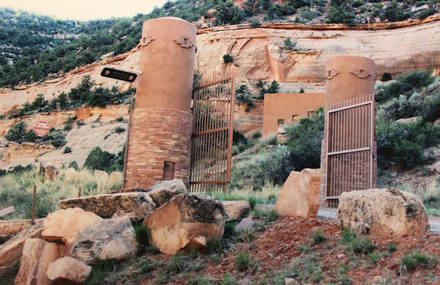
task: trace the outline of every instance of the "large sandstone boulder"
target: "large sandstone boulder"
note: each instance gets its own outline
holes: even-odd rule
[[[168,254],[176,254],[179,250],[184,248],[194,239],[201,240],[202,237],[208,240],[213,237],[221,238],[224,232],[224,226],[226,214],[221,203],[210,199],[203,199],[194,195],[184,194],[180,194],[173,197],[170,201],[154,211],[153,214],[146,218],[144,222],[145,226],[150,229],[153,243],[162,252]]]
[[[84,283],[90,274],[92,267],[76,259],[69,256],[64,257],[60,258],[53,262],[49,264],[47,271],[47,276],[49,280],[54,281],[58,284],[80,284]]]
[[[354,191],[342,193],[339,200],[338,213],[338,221],[342,228],[351,228],[361,233],[366,234],[388,237],[397,237],[409,235],[422,236],[429,228],[429,221],[423,205],[419,198],[415,194],[393,189],[373,189],[369,190]]]
[[[316,217],[319,208],[320,198],[321,170],[317,169],[305,169],[300,172],[292,171],[283,186],[275,206],[278,213],[283,216],[293,216],[307,218],[312,217]]]
[[[0,220],[0,244],[11,238],[16,235],[20,232],[23,231],[28,228],[32,225],[31,220]]]
[[[74,242],[78,233],[83,230],[89,226],[94,225],[103,220],[103,219],[93,213],[85,211],[79,208],[70,208],[66,209],[61,209],[49,214],[46,219],[44,223],[44,228],[41,234],[43,239],[50,241],[55,241],[62,242],[69,246]]]
[[[22,254],[24,244],[29,238],[39,237],[43,228],[43,220],[36,220],[34,225],[31,226],[16,235],[1,245],[0,246],[0,273],[5,271],[17,262],[18,262]]]
[[[155,183],[152,187],[147,190],[147,194],[152,198],[156,205],[156,207],[159,207],[166,203],[173,197],[176,195],[181,194],[187,193],[186,187],[181,179],[176,179],[172,180],[164,181],[159,181]]]
[[[50,284],[46,274],[47,269],[50,263],[56,260],[59,256],[58,248],[56,244],[45,241],[41,239],[36,238],[26,240],[23,249],[23,251],[20,263],[20,268],[15,280],[15,285],[32,285],[36,284],[41,285]]]
[[[121,218],[106,219],[102,220],[97,223],[91,225],[79,233],[70,251],[70,255],[75,258],[88,264],[93,264],[99,261],[110,259],[119,261],[128,258],[136,253],[137,247],[134,230],[128,217],[119,217]]]
[[[151,197],[147,193],[141,192],[124,192],[126,193],[108,194],[97,195],[78,198],[67,199],[59,201],[59,208],[62,209],[73,208],[77,207],[95,214],[103,218],[110,218],[114,216],[127,216],[134,221],[142,220],[154,210],[155,205]]]
[[[250,205],[248,201],[222,201],[223,206],[228,217],[227,219],[231,221],[238,220],[240,220],[248,215],[250,211]]]

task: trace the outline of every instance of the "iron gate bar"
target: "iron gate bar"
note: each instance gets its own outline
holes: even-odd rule
[[[214,189],[216,191],[220,189],[225,191],[230,179],[230,173],[232,152],[233,120],[233,112],[235,92],[234,87],[234,79],[230,76],[218,76],[218,75],[202,81],[193,90],[193,126],[191,160],[190,187],[190,192],[203,192]]]
[[[326,113],[327,150],[326,155],[326,200],[337,202],[341,193],[347,191],[373,188],[374,182],[374,109],[374,94],[336,103],[329,106],[329,110]]]

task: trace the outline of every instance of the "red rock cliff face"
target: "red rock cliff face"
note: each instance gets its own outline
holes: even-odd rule
[[[274,24],[254,29],[242,26],[209,29],[201,32],[197,39],[198,51],[196,64],[201,73],[222,72],[229,70],[235,70],[238,81],[255,80],[276,80],[280,82],[293,82],[322,83],[324,79],[324,70],[325,62],[330,58],[337,55],[354,55],[370,57],[374,60],[379,77],[384,72],[395,74],[421,68],[440,69],[440,23],[437,18],[431,19],[424,24],[416,25],[410,22],[402,22],[398,24],[382,24],[361,26],[354,30],[349,30],[340,25],[316,25],[308,28],[302,25]],[[284,40],[288,38],[297,42],[296,50],[288,50],[284,48]],[[225,65],[223,61],[223,54],[231,54],[234,58],[233,64]]]

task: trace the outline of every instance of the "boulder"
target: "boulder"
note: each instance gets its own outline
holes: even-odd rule
[[[60,258],[53,262],[49,264],[47,271],[47,276],[49,280],[57,282],[59,284],[80,284],[84,283],[90,274],[92,267],[76,259],[69,256],[64,257]]]
[[[300,172],[292,171],[283,186],[275,206],[276,209],[281,216],[290,216],[307,218],[312,217],[316,217],[319,208],[320,198],[321,170],[317,169],[305,169]]]
[[[222,201],[223,206],[226,212],[229,221],[239,220],[245,217],[249,214],[250,210],[250,205],[248,201]]]
[[[0,272],[6,271],[9,267],[13,266],[17,262],[18,262],[22,254],[23,247],[27,239],[33,238],[39,236],[43,228],[43,220],[36,220],[34,225],[31,226],[16,235],[1,245],[0,246]]]
[[[367,234],[386,237],[398,237],[410,235],[415,236],[422,236],[429,228],[428,218],[423,205],[419,198],[414,194],[394,189],[371,189],[369,190],[361,190],[342,193],[339,200],[338,213],[338,222],[342,228],[351,228],[363,234]]]
[[[85,211],[79,208],[69,208],[67,209],[61,209],[51,213],[48,215],[44,223],[44,228],[41,235],[43,239],[50,241],[55,241],[62,242],[69,246],[74,242],[78,233],[86,228],[91,225],[93,226],[103,219],[93,213]]]
[[[120,218],[107,219],[103,219],[81,231],[78,235],[70,250],[70,255],[75,258],[88,264],[94,264],[99,261],[110,259],[119,261],[127,258],[135,254],[137,249],[137,244],[133,227],[128,217],[118,217]]]
[[[51,243],[38,238],[27,239],[24,245],[18,273],[15,280],[15,285],[22,285],[26,284],[31,285],[37,284],[40,285],[51,284],[47,277],[46,272],[49,265],[59,257],[59,253],[57,245],[55,243]]]
[[[154,211],[153,214],[146,218],[144,222],[145,226],[150,229],[153,243],[161,252],[172,255],[177,253],[181,249],[185,248],[193,239],[203,237],[207,240],[213,237],[221,238],[224,232],[224,227],[226,215],[225,211],[221,203],[211,199],[204,199],[194,195],[184,194],[180,194],[173,197],[170,201]]]
[[[436,161],[440,160],[440,148],[438,147],[429,147],[423,151],[423,159],[426,161]]]
[[[236,232],[245,231],[249,231],[253,230],[254,224],[254,222],[252,218],[250,217],[249,217],[242,219],[234,228],[234,229]]]
[[[77,207],[95,214],[103,218],[110,218],[114,216],[128,216],[133,221],[143,220],[147,216],[155,209],[155,204],[152,199],[147,193],[141,192],[124,192],[126,193],[106,194],[61,200],[58,204],[60,209],[74,208]]]
[[[166,203],[173,197],[178,194],[182,194],[187,193],[186,187],[181,179],[175,179],[173,180],[163,181],[159,181],[155,183],[152,187],[147,190],[148,195],[152,198],[157,207],[159,207]]]
[[[31,220],[0,220],[0,244],[11,238],[16,235],[20,232],[28,228],[32,225]]]

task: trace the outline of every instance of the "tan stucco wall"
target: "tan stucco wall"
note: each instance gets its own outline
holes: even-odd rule
[[[278,129],[278,120],[283,118],[286,125],[292,123],[292,115],[297,115],[300,117],[295,117],[295,121],[307,117],[309,111],[315,111],[325,105],[325,93],[279,93],[277,94],[265,94],[264,99],[264,107],[263,114],[264,112],[263,125],[263,137],[273,134],[276,134]]]

